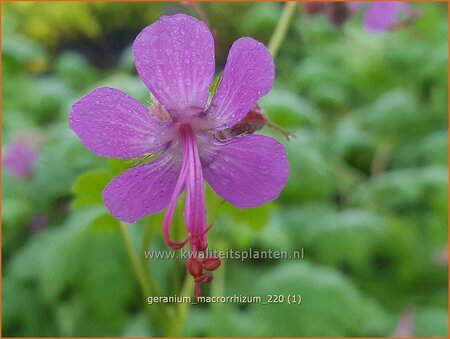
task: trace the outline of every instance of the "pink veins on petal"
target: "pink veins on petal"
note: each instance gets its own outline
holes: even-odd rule
[[[237,136],[223,141],[216,138],[217,134],[239,123],[256,104],[260,98],[272,89],[275,73],[273,60],[267,47],[250,37],[239,38],[231,47],[222,79],[213,99],[208,97],[215,70],[213,37],[207,26],[195,18],[183,14],[164,17],[144,29],[134,41],[133,52],[138,73],[154,97],[154,104],[148,108],[119,90],[105,87],[95,89],[75,103],[70,114],[70,126],[89,150],[97,155],[120,158],[137,158],[159,153],[158,157],[151,162],[131,168],[112,180],[103,191],[103,199],[106,206],[115,217],[124,222],[134,222],[147,215],[166,209],[163,232],[166,242],[171,248],[178,249],[189,243],[192,254],[206,253],[208,229],[204,185],[204,179],[224,199],[238,207],[246,208],[259,206],[278,197],[289,176],[289,168],[284,146],[272,138],[260,135]],[[200,295],[200,284],[210,282],[213,276],[204,272],[217,269],[220,265],[219,258],[204,258],[199,256],[187,262],[187,269],[196,282],[196,296]],[[170,231],[178,197],[186,191],[184,215],[188,237],[185,241],[176,242],[170,238]]]

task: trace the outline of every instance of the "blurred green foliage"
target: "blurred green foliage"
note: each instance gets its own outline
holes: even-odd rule
[[[413,306],[413,335],[447,337],[447,265],[436,262],[436,254],[447,246],[448,198],[448,114],[448,56],[447,5],[443,3],[413,3],[422,14],[410,28],[373,36],[363,30],[359,16],[351,19],[340,32],[331,28],[324,17],[308,17],[299,8],[276,60],[277,74],[275,89],[260,101],[271,120],[296,134],[296,139],[286,143],[291,169],[290,181],[277,201],[253,210],[241,210],[226,204],[207,187],[208,215],[213,225],[209,243],[211,248],[305,250],[304,261],[271,260],[227,261],[217,273],[208,294],[225,295],[302,294],[302,305],[216,304],[191,306],[182,334],[188,336],[392,336],[402,310]],[[174,3],[25,3],[2,3],[3,81],[3,146],[23,132],[33,132],[45,137],[33,178],[22,182],[4,171],[2,196],[3,274],[3,335],[8,336],[144,336],[161,335],[147,311],[150,307],[142,296],[123,243],[118,224],[103,205],[100,194],[108,181],[133,163],[99,158],[87,151],[67,126],[71,104],[96,86],[115,86],[145,103],[151,96],[135,73],[130,46],[137,32],[161,15],[182,12],[195,15],[193,9]],[[267,43],[283,8],[280,3],[201,3],[216,35],[218,68],[223,67],[230,44],[241,35],[249,35]],[[166,295],[178,293],[184,276],[182,261],[144,261]],[[148,239],[153,249],[165,249],[160,233],[161,213],[128,226],[138,255]],[[36,218],[45,216],[46,225],[36,228]],[[153,237],[147,237],[148,225],[154,225]],[[262,133],[283,137],[266,127]]]

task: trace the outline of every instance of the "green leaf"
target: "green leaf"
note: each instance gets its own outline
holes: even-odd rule
[[[447,209],[441,203],[448,200],[447,191],[448,183],[447,168],[444,166],[429,166],[420,168],[401,169],[383,173],[364,183],[355,189],[350,198],[354,202],[361,202],[377,208],[381,210],[392,209],[402,210],[410,208],[422,208],[430,205],[434,207],[445,215]]]
[[[259,40],[266,40],[270,36],[274,29],[279,19],[281,8],[278,3],[265,2],[267,3],[256,3],[250,10],[246,12],[244,17],[240,21],[240,31],[244,35],[250,35]]]
[[[72,187],[71,191],[75,196],[72,202],[72,208],[78,208],[89,205],[103,204],[102,195],[103,190],[107,184],[112,178],[112,176],[109,171],[103,170],[96,170],[94,171],[86,172],[80,175]]]
[[[330,165],[329,159],[326,158],[324,151],[320,148],[322,141],[315,133],[307,130],[300,130],[296,139],[289,141],[286,145],[290,167],[290,175],[288,182],[281,195],[281,200],[299,201],[324,199],[330,197],[337,188],[336,176],[337,174]]]
[[[61,54],[57,60],[55,67],[58,76],[69,84],[73,87],[78,88],[82,88],[86,86],[95,81],[98,75],[96,70],[90,65],[88,60],[82,55],[73,51],[66,51]]]
[[[33,60],[39,59],[46,60],[48,57],[46,50],[40,45],[34,41],[24,37],[24,36],[17,34],[12,33],[5,35],[2,44],[2,51],[4,59],[3,61],[10,65],[9,62],[13,63],[17,63],[22,66],[17,70],[23,71],[27,68],[22,67],[25,65]]]
[[[155,336],[155,333],[152,331],[147,314],[143,312],[133,316],[129,318],[121,335],[122,337],[133,338],[139,338],[150,337]]]
[[[360,113],[360,118],[364,125],[369,126],[382,135],[386,135],[397,138],[404,137],[409,134],[416,135],[420,127],[418,124],[420,117],[414,104],[414,99],[412,95],[406,91],[398,88],[385,93],[381,96],[365,110]]]
[[[61,320],[61,330],[71,336],[84,336],[89,333],[98,335],[107,333],[111,335],[120,329],[125,320],[125,311],[128,304],[136,292],[136,282],[132,273],[129,261],[119,232],[88,232],[93,223],[106,212],[102,207],[78,208],[66,223],[56,228],[48,228],[33,239],[30,244],[15,256],[9,272],[15,281],[27,282],[34,289],[33,294],[41,296],[45,305],[52,306],[50,312],[56,312],[55,316]],[[66,307],[64,298],[68,298],[81,304]],[[89,309],[89,316],[85,315]],[[77,312],[78,308],[83,312]],[[35,333],[40,333],[38,329]]]
[[[342,337],[365,336],[379,336],[386,335],[388,328],[386,315],[376,303],[361,293],[350,280],[334,269],[317,267],[307,262],[278,265],[271,269],[267,269],[260,273],[253,271],[249,277],[250,281],[245,280],[241,277],[241,285],[248,284],[251,289],[247,295],[260,296],[267,301],[267,295],[282,295],[286,298],[290,295],[302,295],[302,301],[300,305],[290,305],[286,302],[263,305],[259,304],[248,304],[249,315],[257,321],[264,336],[285,337]],[[228,292],[240,294],[240,290],[233,290]],[[319,314],[321,321],[316,321]],[[235,278],[239,279],[239,274]]]
[[[68,195],[75,179],[82,172],[90,168],[97,166],[105,161],[104,159],[96,156],[88,151],[72,133],[68,133],[68,128],[66,124],[65,128],[61,131],[55,126],[52,132],[55,142],[46,143],[40,150],[40,156],[34,174],[34,179],[30,186],[30,194],[39,205],[50,202],[49,200],[64,195]],[[45,192],[44,196],[41,192]]]
[[[98,84],[98,86],[92,86],[92,88],[102,86],[107,86],[119,89],[136,99],[142,103],[147,105],[150,101],[150,95],[148,89],[144,85],[139,77],[120,73],[115,73],[105,79],[102,79],[101,83]]]
[[[259,101],[261,105],[271,120],[276,123],[291,129],[295,126],[298,126],[306,123],[309,124],[317,124],[321,122],[322,118],[319,111],[306,99],[296,95],[288,90],[273,90]]]
[[[441,309],[426,307],[419,307],[413,316],[414,328],[414,335],[418,337],[441,337],[443,338],[448,337],[448,309]]]

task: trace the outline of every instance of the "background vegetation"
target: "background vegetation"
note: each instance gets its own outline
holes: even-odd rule
[[[273,135],[287,145],[292,177],[278,201],[253,210],[240,210],[224,203],[208,189],[209,219],[215,224],[210,234],[210,248],[305,250],[305,260],[228,261],[216,274],[207,295],[232,295],[303,294],[301,306],[244,304],[168,305],[188,317],[176,316],[169,320],[186,336],[392,336],[405,314],[412,315],[412,325],[405,328],[416,336],[447,336],[447,313],[448,125],[447,68],[448,58],[447,3],[413,3],[422,14],[411,27],[374,35],[363,29],[361,14],[353,16],[340,31],[331,27],[324,16],[308,17],[300,4],[276,60],[277,76],[275,89],[260,102],[272,121],[295,133],[297,138],[285,143],[282,136],[267,128],[261,132]],[[161,336],[159,315],[162,305],[148,306],[130,261],[119,225],[102,204],[101,192],[108,181],[131,163],[97,157],[86,150],[67,125],[71,105],[94,87],[109,85],[120,89],[144,102],[150,98],[147,90],[136,74],[130,47],[138,31],[164,14],[183,12],[196,15],[193,9],[176,3],[3,3],[2,32],[2,133],[3,153],[18,136],[32,135],[32,145],[40,154],[30,179],[18,179],[5,169],[2,179],[3,336]],[[248,35],[267,43],[281,14],[283,3],[207,3],[201,4],[216,35],[218,70],[222,69],[230,45],[237,37]],[[161,236],[161,216],[156,215],[127,226],[140,265],[152,273],[163,295],[179,294],[184,277],[183,261],[144,261],[143,249],[166,249]]]

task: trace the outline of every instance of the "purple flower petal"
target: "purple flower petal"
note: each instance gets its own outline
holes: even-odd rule
[[[208,97],[208,90],[213,78],[215,69],[214,52],[214,41],[211,33],[204,23],[192,17],[182,14],[170,16],[164,16],[153,24],[146,27],[136,38],[133,45],[133,50],[137,71],[148,88],[161,104],[171,113],[174,118],[188,108],[197,113],[205,108]]]
[[[150,163],[132,168],[113,179],[106,187],[103,192],[103,199],[106,206],[114,217],[125,222],[134,222],[147,215],[158,212],[166,207],[174,190],[179,173],[179,164],[173,160],[173,155],[167,151]]]
[[[269,137],[258,135],[250,135],[243,137],[237,137],[226,143],[215,142],[215,157],[204,159],[204,177],[217,194],[237,207],[246,208],[255,207],[276,199],[279,195],[289,176],[289,168],[284,145]]]
[[[101,156],[121,158],[133,158],[155,153],[164,148],[172,136],[173,131],[169,123],[160,122],[154,118],[146,107],[131,97],[116,89],[105,87],[94,90],[74,104],[70,116],[70,127],[79,137],[84,145],[92,152]]]
[[[387,30],[391,28],[396,24],[400,10],[404,8],[403,4],[400,2],[373,2],[368,4],[368,8],[365,14],[364,19],[364,24],[367,30],[374,32],[381,32]]]
[[[272,57],[268,49],[261,43],[251,38],[245,37],[235,41],[230,50],[224,72],[216,94],[208,111],[208,116],[209,128],[219,130],[231,127],[244,118],[251,108],[255,106],[259,98],[263,96],[269,92],[273,85],[275,73],[274,64]]]

